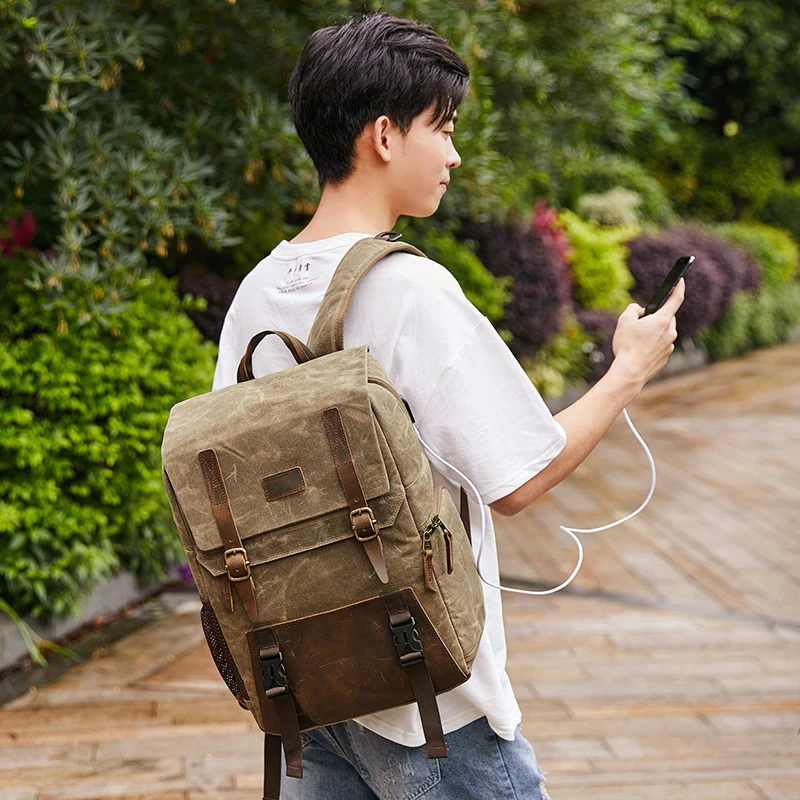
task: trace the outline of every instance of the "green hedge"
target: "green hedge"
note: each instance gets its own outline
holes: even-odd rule
[[[48,311],[48,290],[23,279],[30,272],[25,262],[4,260],[4,281],[0,298],[0,595],[20,613],[59,618],[77,609],[81,597],[103,579],[123,568],[133,569],[143,580],[159,577],[167,564],[176,563],[182,554],[160,478],[160,444],[170,407],[186,397],[210,390],[216,347],[204,341],[183,310],[194,304],[175,297],[175,282],[155,272],[137,280],[131,288],[134,301],[114,315],[107,327],[78,310],[69,312],[57,324],[52,311]]]
[[[754,348],[771,346],[786,340],[800,322],[800,283],[787,283],[765,289],[760,292],[744,291],[737,293],[728,312],[700,336],[713,361],[738,355]]]
[[[627,248],[620,243],[636,234],[636,229],[631,227],[605,228],[581,219],[571,211],[565,210],[558,215],[558,222],[564,227],[573,251],[571,266],[575,282],[574,291],[576,303],[585,308],[621,312],[631,300],[628,291],[635,281],[626,265]]]
[[[800,249],[787,231],[765,225],[738,223],[728,223],[715,226],[713,230],[744,248],[759,266],[762,272],[764,287],[770,287],[792,280],[800,267]]]

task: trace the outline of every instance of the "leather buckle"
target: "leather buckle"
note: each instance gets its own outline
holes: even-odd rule
[[[372,540],[378,536],[379,530],[377,526],[377,522],[370,507],[367,506],[355,509],[350,512],[351,526],[357,540],[361,542]],[[353,518],[355,514],[361,514],[366,512],[369,516],[370,526],[373,532],[372,534],[365,536],[361,536],[355,525]]]
[[[267,698],[273,698],[288,693],[288,681],[283,660],[282,654],[279,650],[276,655],[270,656],[265,655],[259,651],[258,660],[261,671],[261,679]]]
[[[404,666],[418,662],[424,658],[423,648],[419,634],[415,627],[415,621],[412,615],[409,620],[396,626],[389,624],[393,634],[396,651],[400,659]]]
[[[244,581],[250,579],[251,575],[250,566],[246,551],[243,547],[237,547],[224,551],[223,556],[228,574],[229,580],[232,582]],[[228,562],[229,557],[238,553],[242,554],[246,571],[244,575],[235,577],[230,574],[230,565]]]

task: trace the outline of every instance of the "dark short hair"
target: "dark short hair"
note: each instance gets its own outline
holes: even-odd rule
[[[397,18],[382,11],[356,17],[343,24],[317,30],[308,39],[290,77],[289,97],[294,125],[317,170],[320,188],[329,182],[336,186],[354,171],[355,140],[369,122],[385,114],[406,136],[414,119],[435,103],[430,123],[439,129],[450,119],[468,91],[469,69],[446,39],[439,36],[431,26],[417,21]]]

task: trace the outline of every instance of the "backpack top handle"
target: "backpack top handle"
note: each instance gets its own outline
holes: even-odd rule
[[[311,350],[301,341],[290,334],[281,331],[267,330],[259,333],[252,337],[240,362],[237,372],[237,384],[245,381],[254,379],[252,359],[255,348],[268,334],[274,334],[279,336],[290,350],[298,365],[316,358]]]

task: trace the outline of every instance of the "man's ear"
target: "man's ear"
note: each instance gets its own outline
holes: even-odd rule
[[[391,159],[391,138],[399,132],[386,115],[382,115],[372,122],[367,125],[363,133],[367,146],[372,149],[379,158],[387,164]]]

